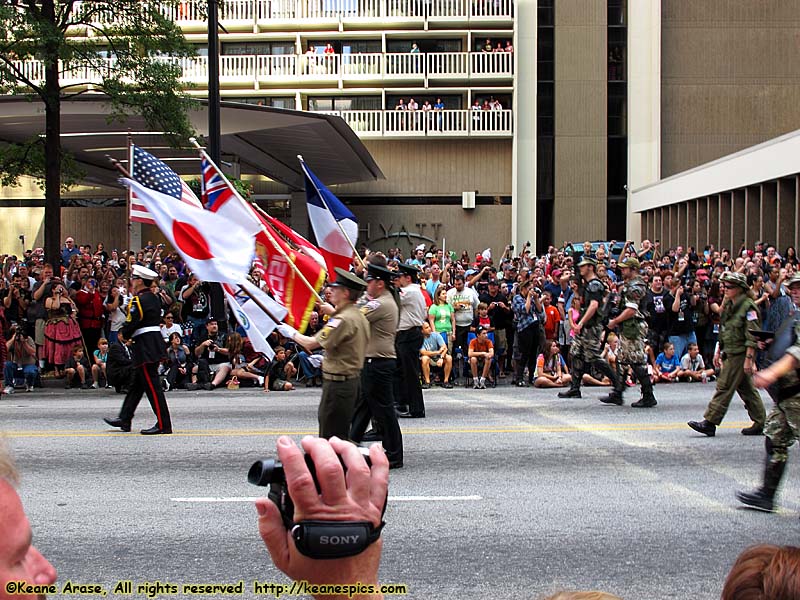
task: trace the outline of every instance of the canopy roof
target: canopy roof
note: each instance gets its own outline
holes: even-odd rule
[[[362,142],[340,117],[317,113],[282,109],[230,102],[221,102],[221,151],[224,161],[239,161],[241,173],[262,175],[298,190],[304,188],[303,176],[297,156],[301,155],[312,170],[327,185],[382,179],[384,175]],[[160,133],[149,131],[142,116],[134,115],[123,121],[109,121],[110,107],[103,95],[78,96],[62,102],[61,109],[62,146],[74,155],[86,174],[85,183],[117,186],[118,173],[105,156],[109,155],[127,164],[126,137],[131,132],[133,141],[170,165],[178,174],[199,176],[200,170],[197,152],[188,145],[186,149],[171,148]],[[44,111],[40,102],[17,96],[2,96],[0,100],[0,142],[21,142],[44,133],[45,127]],[[194,128],[200,135],[206,135],[208,128],[208,101],[200,100],[200,110],[191,111],[190,118]]]

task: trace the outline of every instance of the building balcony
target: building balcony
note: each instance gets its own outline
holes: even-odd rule
[[[425,28],[426,24],[473,24],[480,27],[513,25],[514,0],[220,0],[219,19],[221,25],[229,32],[255,32],[278,29],[291,30],[346,25],[378,29],[394,27],[412,27]],[[156,7],[162,15],[172,20],[188,32],[206,31],[207,25],[207,2],[203,0],[188,0],[172,4],[161,4]],[[93,23],[107,23],[115,21],[113,11],[104,8],[93,2],[78,2],[77,10],[89,15]],[[91,29],[85,33],[91,35]]]
[[[372,138],[466,137],[511,137],[513,133],[513,110],[453,110],[431,111],[369,110],[344,110],[342,111],[325,111],[326,114],[333,114],[341,117],[359,137],[367,139]]]
[[[220,86],[231,89],[256,89],[276,87],[301,88],[305,86],[327,85],[341,88],[359,83],[379,85],[385,82],[427,86],[429,81],[443,81],[467,85],[472,82],[502,81],[513,78],[513,53],[455,53],[375,53],[331,55],[225,55],[220,57],[219,74]],[[89,87],[102,81],[103,76],[113,70],[114,59],[99,60],[95,68],[73,68],[60,63],[61,85]],[[208,57],[177,58],[163,58],[180,66],[184,82],[203,89],[208,85]],[[16,66],[34,83],[44,80],[44,69],[40,60],[16,61]]]

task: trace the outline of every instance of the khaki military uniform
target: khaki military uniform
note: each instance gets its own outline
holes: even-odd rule
[[[315,335],[315,339],[326,352],[322,363],[323,379],[322,396],[318,413],[320,437],[327,438],[334,436],[344,439],[348,439],[355,404],[360,392],[360,376],[370,335],[368,322],[360,310],[354,304],[347,304],[332,315],[324,327]]]
[[[742,292],[734,303],[725,301],[721,318],[719,338],[722,366],[715,392],[704,415],[705,420],[718,426],[725,416],[734,392],[738,392],[744,403],[751,419],[756,426],[763,426],[766,418],[765,411],[760,395],[753,384],[752,377],[744,373],[744,365],[747,348],[756,349],[757,343],[751,332],[759,330],[760,326],[757,307],[749,296]]]
[[[395,337],[399,319],[399,307],[390,291],[385,290],[382,294],[364,304],[360,309],[370,324],[370,337],[363,370],[361,374],[361,392],[355,410],[350,430],[350,439],[357,443],[361,442],[371,418],[381,433],[383,446],[391,463],[403,463],[403,448],[402,435],[394,405],[394,393],[393,378],[396,367]]]

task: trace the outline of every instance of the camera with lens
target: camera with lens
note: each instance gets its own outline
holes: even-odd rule
[[[289,494],[283,464],[277,459],[265,459],[257,461],[250,467],[247,477],[249,483],[262,487],[269,487],[268,497],[279,509],[286,527],[291,527],[294,516],[294,505]],[[313,460],[310,454],[305,454],[304,456],[307,467],[313,479],[317,492],[321,492]],[[358,448],[367,464],[371,466],[368,448]],[[346,473],[346,467],[340,456],[339,459]]]
[[[514,250],[514,245],[510,245],[509,244],[508,249],[513,252]]]

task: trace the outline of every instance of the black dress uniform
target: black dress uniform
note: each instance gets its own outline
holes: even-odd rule
[[[111,425],[129,432],[134,414],[143,393],[146,393],[152,409],[158,422],[152,427],[141,431],[144,435],[157,434],[172,434],[172,426],[168,407],[158,376],[158,365],[166,356],[165,345],[160,331],[161,311],[161,302],[151,291],[149,287],[144,287],[131,300],[127,320],[122,329],[124,336],[133,340],[133,360],[134,374],[131,386],[125,398],[118,419],[105,419]],[[134,276],[138,275],[135,268]],[[144,279],[145,284],[150,283]]]
[[[392,468],[403,467],[403,444],[401,431],[394,406],[393,378],[396,367],[395,337],[399,318],[399,307],[390,291],[384,290],[381,294],[365,303],[361,309],[370,325],[370,337],[366,352],[366,358],[361,375],[361,394],[355,409],[350,431],[350,439],[358,444],[362,441],[367,426],[371,418],[381,432],[383,446]],[[369,264],[366,277],[368,282],[373,279],[382,280],[389,286],[393,273],[384,267]]]

